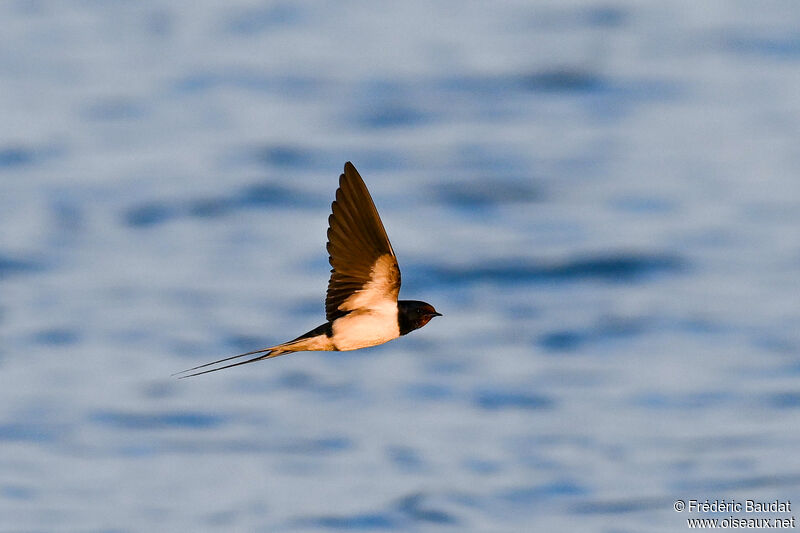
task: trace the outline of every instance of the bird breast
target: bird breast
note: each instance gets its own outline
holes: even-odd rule
[[[398,311],[396,303],[387,301],[386,304],[367,309],[359,309],[339,318],[333,322],[333,344],[337,350],[346,351],[382,344],[399,336]]]

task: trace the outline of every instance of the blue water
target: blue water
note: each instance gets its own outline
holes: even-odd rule
[[[0,6],[0,416],[0,532],[262,531],[574,531],[601,532],[684,531],[689,514],[673,511],[674,499],[793,499],[800,506],[800,179],[800,51],[798,3],[580,2],[484,3],[4,1]],[[353,160],[371,189],[403,269],[403,298],[428,300],[445,315],[419,331],[380,347],[352,353],[303,353],[179,382],[169,374],[221,357],[284,341],[321,324],[328,270],[324,230],[344,161]]]

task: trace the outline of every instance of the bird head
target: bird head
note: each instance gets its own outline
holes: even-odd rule
[[[427,324],[434,316],[443,316],[435,310],[433,306],[425,302],[419,301],[398,301],[398,321],[400,328],[400,334],[404,335]]]

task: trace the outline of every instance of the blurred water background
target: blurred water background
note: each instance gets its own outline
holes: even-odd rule
[[[9,1],[0,4],[0,526],[3,532],[263,531],[683,531],[687,515],[672,510],[674,499],[800,499],[800,309],[797,302],[800,259],[800,4],[793,2],[668,2],[604,1],[479,2]],[[403,268],[402,298],[427,300],[445,315],[418,332],[383,346],[352,353],[304,353],[179,382],[170,373],[218,358],[287,340],[324,322],[323,297],[328,277],[325,229],[339,173],[345,160],[353,160],[370,188]]]

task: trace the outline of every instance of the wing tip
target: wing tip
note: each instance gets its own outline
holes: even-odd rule
[[[354,165],[348,160],[344,165],[344,173],[340,177],[340,181],[346,179],[357,179],[363,182],[363,180],[360,175],[360,174]]]
[[[339,178],[339,188],[341,189],[345,181],[348,177],[354,175],[352,174],[358,175],[358,172],[355,167],[350,161],[346,161],[344,165],[343,172]]]

